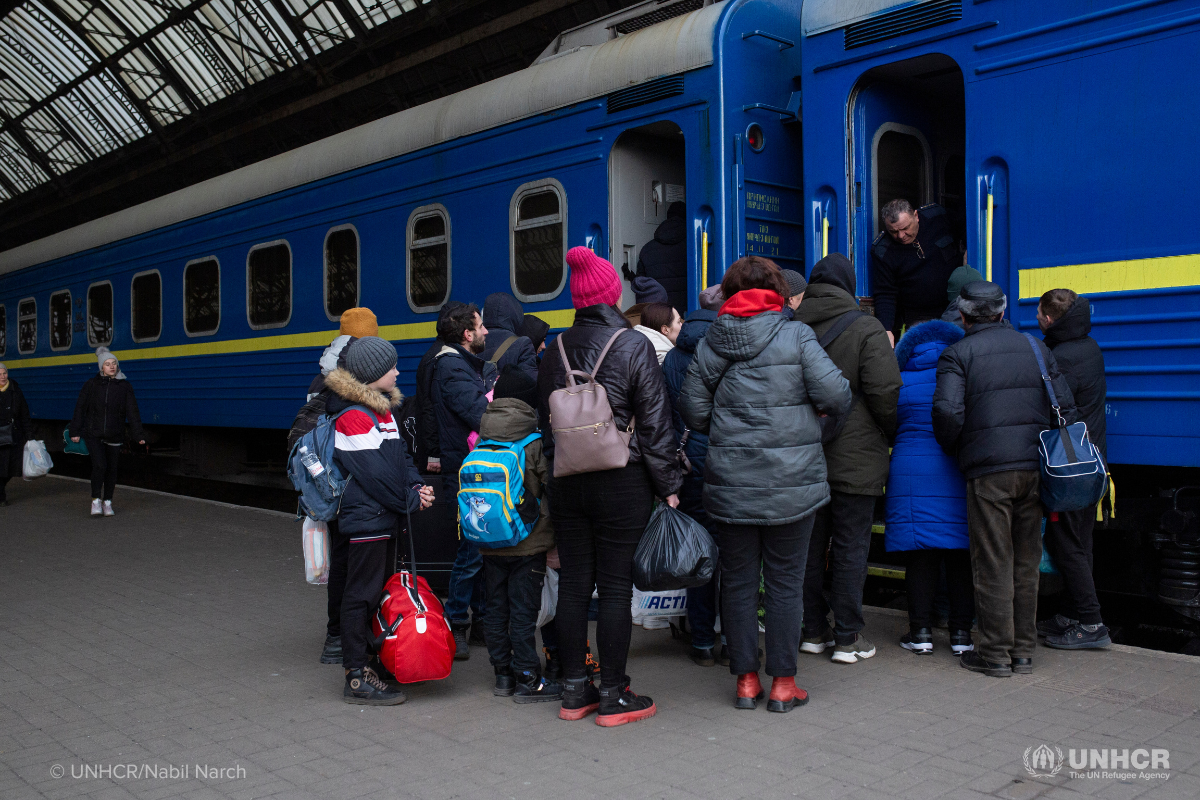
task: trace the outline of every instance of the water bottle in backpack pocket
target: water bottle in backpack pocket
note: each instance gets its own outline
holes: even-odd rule
[[[525,496],[524,480],[525,466],[525,446],[540,437],[541,433],[533,433],[518,441],[510,443],[483,439],[470,453],[460,469],[458,498],[460,527],[464,537],[482,547],[495,548],[512,547],[527,538],[538,518],[540,505],[536,498]]]
[[[300,492],[300,513],[316,521],[327,522],[336,519],[342,495],[350,476],[344,475],[334,459],[336,440],[335,421],[350,410],[359,410],[368,415],[378,427],[378,419],[372,411],[364,406],[357,405],[346,408],[334,416],[322,415],[313,429],[303,434],[296,442],[290,454],[288,464],[288,475],[295,489]]]

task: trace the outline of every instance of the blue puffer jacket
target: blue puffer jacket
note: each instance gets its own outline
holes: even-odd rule
[[[690,313],[680,330],[675,346],[666,356],[662,368],[672,408],[672,420],[677,440],[683,437],[685,426],[679,411],[679,400],[688,369],[694,359],[697,346],[717,318],[717,312],[700,309]],[[692,431],[689,435],[684,451],[693,469],[684,477],[684,484],[681,494],[696,499],[697,508],[703,487],[704,471],[708,448],[708,436]]]
[[[898,342],[895,353],[903,379],[898,406],[898,430],[891,456],[890,473],[886,491],[886,551],[902,551],[922,549],[964,549],[968,547],[966,484],[954,458],[944,452],[933,435],[932,408],[938,358],[947,347],[963,338],[964,330],[947,322],[935,320],[912,327]]]

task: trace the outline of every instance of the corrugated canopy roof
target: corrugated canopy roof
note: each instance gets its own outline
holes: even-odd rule
[[[363,34],[434,0],[22,0],[0,20],[0,202],[16,196],[258,82],[288,70],[342,42]]]

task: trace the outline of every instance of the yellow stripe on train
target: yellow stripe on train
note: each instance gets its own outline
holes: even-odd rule
[[[1194,254],[1088,264],[1068,265],[1035,269],[1024,269],[1019,272],[1019,286],[1020,298],[1038,298],[1047,291],[1057,288],[1069,288],[1079,294],[1089,294],[1200,285],[1200,254]]]
[[[324,347],[340,334],[336,330],[230,340],[211,340],[186,344],[113,351],[118,360],[125,361],[272,351],[309,347]],[[380,326],[378,335],[391,341],[430,339],[436,335],[436,322],[423,322]],[[95,354],[88,353],[9,360],[4,361],[9,369],[45,367],[95,363]],[[555,329],[567,328],[574,322],[574,309],[533,312]]]

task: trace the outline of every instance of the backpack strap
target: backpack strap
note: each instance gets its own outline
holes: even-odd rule
[[[1045,361],[1036,339],[1030,333],[1022,333],[1029,341],[1038,364],[1042,380],[1048,396],[1050,404],[1057,418],[1057,426],[1061,440],[1069,458],[1073,461],[1078,461],[1073,445],[1067,431],[1065,420],[1062,416],[1060,405],[1050,379]]]
[[[498,362],[519,337],[515,335],[509,338],[496,349],[492,356],[487,362],[494,365],[498,365]]]
[[[331,421],[335,422],[343,415],[352,410],[357,410],[366,413],[372,420],[376,428],[380,424],[377,415],[369,408],[363,405],[357,404],[348,407],[331,416]]]
[[[818,340],[818,344],[825,349],[854,323],[859,317],[870,316],[857,308],[846,312],[839,316],[831,326]]]
[[[568,386],[572,387],[576,386],[575,376],[586,377],[589,383],[595,383],[602,363],[618,336],[627,330],[623,328],[617,330],[609,339],[601,351],[591,373],[572,369],[563,342],[565,332],[557,337],[558,346],[565,370]]]

